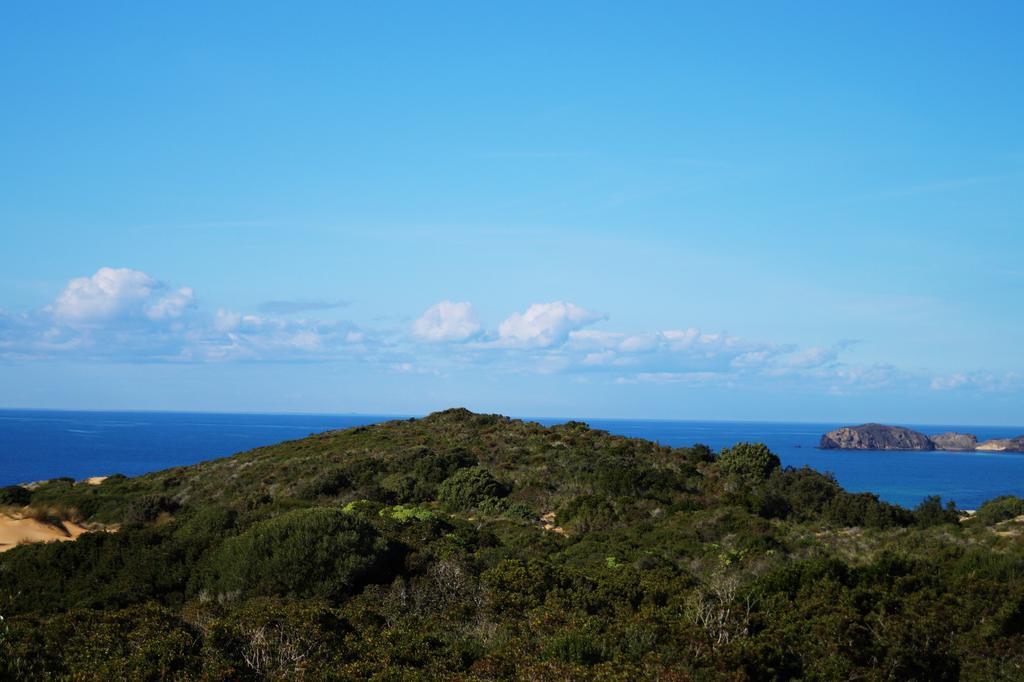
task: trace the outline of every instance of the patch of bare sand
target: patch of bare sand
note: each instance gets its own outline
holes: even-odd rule
[[[1013,537],[1020,536],[1024,530],[1024,514],[1011,519],[1005,520],[1000,522],[995,525],[994,533],[999,536],[1006,537]]]
[[[90,530],[71,521],[65,521],[58,525],[45,523],[33,518],[27,518],[17,514],[0,514],[0,552],[6,551],[23,542],[42,542],[75,540],[82,534]]]
[[[81,482],[90,485],[100,485],[109,477],[105,476],[93,476],[85,479]]]
[[[567,535],[566,531],[561,527],[555,525],[556,515],[554,511],[550,511],[541,516],[541,521],[542,525],[545,530],[565,536]]]

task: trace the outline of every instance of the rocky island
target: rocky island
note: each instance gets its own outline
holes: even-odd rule
[[[991,439],[978,444],[976,435],[953,432],[948,432],[929,436],[923,433],[903,427],[871,423],[861,425],[842,427],[831,431],[821,436],[820,447],[825,449],[944,451],[1024,452],[1024,435],[1005,439]]]
[[[953,432],[948,432],[931,436],[930,439],[937,450],[954,451],[971,451],[976,449],[977,445],[977,437],[972,434],[965,434]]]
[[[821,438],[820,447],[824,449],[900,450],[935,450],[935,444],[925,435],[907,428],[870,423],[858,426],[844,427],[829,432]]]
[[[1024,452],[1024,435],[1013,438],[1005,439],[992,439],[977,445],[976,450],[981,451],[997,451]]]

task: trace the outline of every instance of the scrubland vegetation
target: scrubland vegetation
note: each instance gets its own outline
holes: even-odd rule
[[[46,510],[119,531],[86,534],[74,542],[20,546],[0,556],[0,677],[19,679],[658,679],[662,680],[825,679],[1024,679],[1024,500],[998,497],[969,517],[933,497],[912,511],[844,490],[830,477],[807,469],[785,469],[763,444],[741,444],[717,454],[705,447],[675,448],[610,435],[577,422],[551,427],[451,409],[420,419],[320,434],[206,463],[86,486],[62,478],[34,488],[0,488],[0,505]]]

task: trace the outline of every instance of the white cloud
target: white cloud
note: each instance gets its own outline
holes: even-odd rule
[[[145,273],[133,269],[103,267],[90,277],[82,277],[71,279],[49,309],[55,317],[63,321],[85,323],[103,321],[140,312],[144,305],[161,285]]]
[[[151,303],[147,303],[144,307],[145,315],[152,320],[160,320],[180,317],[186,309],[193,305],[194,299],[193,289],[186,287],[182,287],[166,295]]]
[[[173,289],[144,272],[132,269],[103,267],[91,276],[71,279],[50,305],[33,313],[16,316],[0,314],[0,358],[20,358],[81,357],[154,362],[187,362],[237,360],[262,361],[321,360],[371,354],[383,346],[374,343],[382,337],[365,331],[348,322],[258,316],[219,308],[213,315],[195,309],[195,292],[187,286]]]
[[[812,346],[788,355],[785,359],[784,364],[790,367],[809,369],[826,366],[838,361],[839,347],[829,348],[825,348],[816,346]]]
[[[834,392],[841,391],[847,387],[855,387],[861,389],[876,389],[898,385],[905,385],[918,382],[918,377],[910,373],[889,364],[877,363],[867,365],[848,365],[840,366],[830,371],[822,373],[823,378],[838,380],[838,384],[834,382],[831,388]]]
[[[464,341],[478,334],[481,327],[471,304],[467,302],[454,302],[446,300],[438,303],[426,310],[422,316],[413,323],[413,334],[419,339],[432,342]]]
[[[744,371],[761,366],[788,348],[748,342],[726,334],[706,334],[695,328],[629,334],[590,330],[578,330],[570,333],[567,349],[584,355],[579,365],[591,368],[612,367],[650,374],[740,370]]]
[[[119,320],[146,318],[153,321],[169,320],[181,317],[194,303],[194,294],[192,288],[184,287],[169,291],[167,286],[144,272],[128,268],[102,267],[90,277],[80,277],[70,280],[51,305],[46,309],[56,321],[73,325],[94,325]]]
[[[1011,391],[1020,390],[1024,385],[1024,374],[1012,371],[1006,372],[992,372],[976,371],[967,373],[961,372],[933,377],[930,383],[930,388],[935,391],[948,391],[962,389],[974,389],[988,392]]]
[[[642,372],[631,378],[619,378],[616,383],[657,383],[661,384],[672,383],[695,384],[695,385],[715,383],[730,379],[729,375],[712,372]]]
[[[605,316],[566,302],[552,302],[541,304],[533,304],[524,313],[514,313],[501,323],[498,330],[499,345],[513,347],[545,348],[566,343],[570,333],[592,323],[605,318]]]
[[[955,373],[947,376],[938,376],[933,378],[930,385],[930,389],[938,391],[945,390],[952,390],[963,386],[973,384],[972,379],[964,374],[960,373]]]
[[[188,355],[189,359],[232,360],[329,360],[361,352],[361,345],[368,341],[368,334],[356,328],[352,323],[340,321],[310,320],[269,317],[241,313],[219,308],[211,321],[201,326],[196,326],[188,335]]]
[[[400,373],[446,373],[450,370],[516,374],[564,374],[568,380],[626,384],[755,385],[839,393],[897,389],[1019,392],[1024,389],[1024,375],[1019,372],[961,371],[940,374],[882,364],[854,364],[846,359],[852,342],[803,347],[752,341],[721,333],[706,333],[694,327],[659,331],[619,332],[586,328],[605,316],[564,301],[534,304],[504,320],[497,329],[484,331],[470,302],[440,301],[404,330],[360,328],[348,321],[298,318],[309,302],[279,307],[284,317],[265,306],[267,315],[256,315],[225,309],[204,312],[196,304],[196,295],[190,287],[172,288],[140,270],[103,267],[91,276],[71,279],[48,307],[27,313],[0,312],[0,360],[72,358],[157,362],[296,362],[357,361]]]
[[[223,332],[228,332],[233,330],[238,327],[242,319],[242,314],[224,309],[218,309],[215,314],[214,319],[214,326],[216,330]]]

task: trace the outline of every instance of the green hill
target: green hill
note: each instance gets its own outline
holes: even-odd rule
[[[85,486],[63,478],[36,487],[0,489],[0,501],[43,518],[64,518],[111,531],[86,534],[74,542],[19,546],[0,556],[0,675],[16,679],[672,679],[1021,679],[1024,675],[1024,558],[1019,519],[1024,503],[1012,497],[995,500],[970,519],[933,497],[912,511],[842,490],[832,478],[806,469],[784,469],[764,445],[741,444],[717,454],[705,447],[675,448],[611,435],[574,421],[554,427],[454,409],[417,419],[319,434],[209,462]]]

